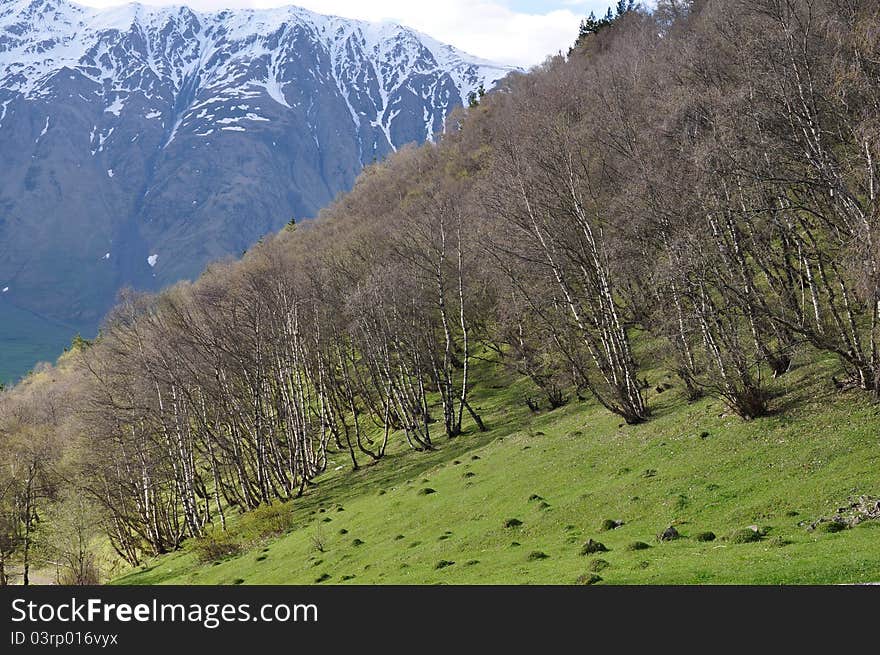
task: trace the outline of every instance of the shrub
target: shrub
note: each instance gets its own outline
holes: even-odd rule
[[[591,561],[588,567],[590,571],[596,573],[602,571],[610,566],[609,562],[605,560],[600,558],[596,558]]]
[[[262,506],[243,515],[240,520],[240,530],[242,534],[262,538],[277,536],[285,533],[294,526],[293,515],[289,506],[281,503],[276,503],[268,506]]]
[[[818,527],[820,531],[827,533],[836,533],[844,530],[847,528],[847,524],[840,521],[833,520],[826,522],[820,523]]]
[[[527,557],[527,561],[536,561],[546,559],[550,556],[542,551],[531,551]]]
[[[731,543],[738,544],[756,542],[760,540],[762,536],[760,532],[749,528],[743,528],[735,531],[730,535],[729,540]]]
[[[716,540],[716,535],[710,531],[701,532],[696,535],[695,539],[700,542],[710,542]]]
[[[626,548],[629,551],[637,551],[649,549],[650,545],[644,542],[640,541],[636,541],[627,545]]]
[[[98,585],[101,581],[101,573],[93,553],[86,553],[76,568],[69,566],[65,566],[58,575],[58,583],[65,586],[76,585]]]
[[[517,518],[509,518],[503,524],[505,528],[512,528],[521,526],[523,524],[521,520]]]
[[[602,577],[594,573],[590,573],[588,574],[584,574],[578,577],[576,581],[578,585],[593,585],[598,583],[602,581]]]
[[[194,548],[196,555],[200,562],[205,563],[219,560],[237,555],[242,552],[242,544],[226,533],[219,533],[217,534],[210,534],[204,537],[194,540]]]
[[[327,542],[326,534],[319,528],[317,528],[310,537],[311,546],[314,551],[323,553],[325,550]]]

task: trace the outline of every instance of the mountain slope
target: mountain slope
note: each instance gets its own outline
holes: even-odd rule
[[[430,139],[450,111],[482,84],[488,88],[511,70],[469,56],[408,28],[324,16],[293,7],[262,11],[247,10],[198,13],[184,7],[155,8],[135,4],[104,10],[86,8],[60,0],[1,0],[0,5],[0,152],[5,166],[0,181],[0,284],[3,300],[54,320],[94,327],[122,285],[151,289],[198,274],[210,260],[239,252],[294,217],[309,217],[351,184],[362,167],[409,142]]]

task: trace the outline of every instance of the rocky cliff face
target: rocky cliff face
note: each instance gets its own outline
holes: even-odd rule
[[[278,229],[292,218],[310,217],[352,183],[361,168],[406,143],[425,140],[441,129],[446,115],[482,83],[488,89],[510,69],[476,59],[405,27],[328,17],[296,8],[198,13],[184,7],[156,8],[134,4],[107,10],[86,8],[60,0],[0,0],[0,300],[49,318],[95,326],[122,286],[152,289],[199,273],[211,259],[240,253],[267,232]]]

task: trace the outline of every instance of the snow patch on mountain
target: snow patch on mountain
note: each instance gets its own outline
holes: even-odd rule
[[[111,113],[118,116],[124,107],[124,103],[119,96],[111,104],[104,109],[104,113]]]

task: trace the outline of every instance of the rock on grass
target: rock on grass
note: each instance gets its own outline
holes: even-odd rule
[[[588,539],[588,541],[584,543],[581,549],[581,555],[585,555],[597,553],[602,552],[608,552],[608,548],[600,542],[596,541],[592,539]]]
[[[657,535],[657,540],[663,542],[675,540],[680,538],[680,534],[674,526],[668,526],[664,531]]]
[[[706,532],[701,532],[695,535],[695,539],[700,542],[710,542],[716,540],[716,534],[710,531],[704,531]]]
[[[527,557],[527,561],[535,561],[547,559],[550,557],[542,551],[531,551]]]
[[[589,574],[584,574],[578,577],[576,581],[578,585],[593,585],[598,583],[602,581],[602,577],[594,573],[587,573]]]
[[[435,570],[437,570],[445,568],[451,566],[455,564],[455,563],[456,562],[447,560],[443,559],[445,560],[441,560],[434,566]]]
[[[436,490],[432,488],[428,487],[419,490],[418,495],[428,495],[436,493]]]
[[[510,518],[506,520],[503,524],[505,528],[512,528],[521,526],[523,524],[521,520],[517,518]]]
[[[596,558],[591,561],[588,567],[589,571],[596,573],[600,572],[610,566],[609,562],[605,560],[600,558]]]

